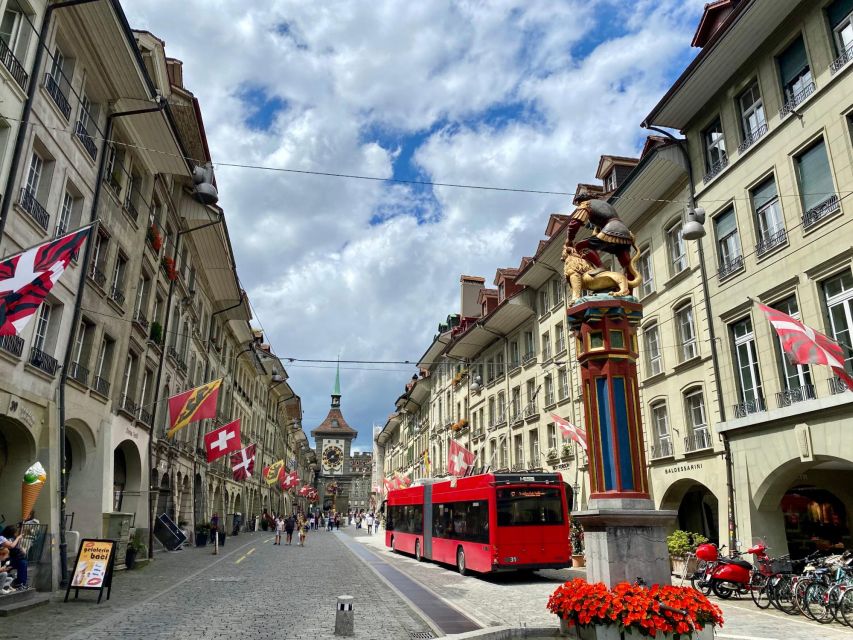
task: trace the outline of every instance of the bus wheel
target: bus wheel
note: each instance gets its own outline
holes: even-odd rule
[[[467,575],[467,570],[465,558],[465,554],[463,548],[459,547],[457,551],[457,569],[459,574],[463,576]]]
[[[422,562],[423,561],[423,557],[421,551],[420,541],[416,539],[415,550],[415,557],[418,562]]]

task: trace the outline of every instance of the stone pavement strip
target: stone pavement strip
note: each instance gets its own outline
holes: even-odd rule
[[[555,627],[556,618],[545,609],[548,597],[558,585],[571,578],[585,576],[584,570],[547,570],[529,574],[497,574],[490,576],[460,576],[454,568],[427,562],[419,563],[413,557],[392,553],[385,545],[385,532],[381,531],[373,536],[367,536],[365,531],[348,528],[347,533],[379,554],[381,558],[453,605],[485,627],[507,625],[522,627]],[[822,625],[799,616],[788,616],[772,608],[765,611],[758,610],[747,596],[746,600],[715,601],[723,610],[725,626],[717,631],[717,638],[735,640],[853,640],[853,631],[837,623]]]
[[[229,638],[237,636],[313,640],[333,637],[336,598],[340,595],[354,595],[355,638],[395,640],[408,640],[410,632],[430,630],[427,624],[364,563],[345,547],[335,534],[311,531],[304,548],[272,545],[272,535],[257,533],[230,538],[217,556],[213,556],[211,547],[187,549],[181,552],[158,554],[154,562],[142,569],[116,574],[111,599],[97,606],[93,593],[81,593],[80,600],[63,603],[61,593],[48,605],[1,621],[0,639],[97,638]]]

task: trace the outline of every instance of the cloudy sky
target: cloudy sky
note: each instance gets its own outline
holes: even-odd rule
[[[572,192],[578,182],[592,182],[600,154],[636,155],[645,136],[638,124],[696,52],[688,46],[705,0],[505,0],[411,1],[137,0],[124,3],[132,27],[149,30],[166,41],[167,55],[183,60],[185,85],[200,98],[213,161],[378,177],[383,181],[367,181],[218,166],[217,178],[243,285],[249,292],[257,318],[278,356],[320,360],[417,361],[447,314],[459,312],[459,274],[483,275],[490,284],[497,267],[517,266],[521,256],[533,254],[551,212],[570,212],[570,197],[442,187],[417,187],[388,182],[387,178]],[[414,366],[343,364],[343,413],[359,433],[356,445],[369,449],[373,423],[383,424]],[[326,417],[335,365],[287,363],[290,381],[303,400],[306,432]]]

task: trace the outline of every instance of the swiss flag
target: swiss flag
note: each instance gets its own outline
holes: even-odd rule
[[[476,457],[475,454],[459,444],[455,441],[451,441],[448,451],[448,470],[451,475],[458,476],[464,476],[468,469],[473,463]]]
[[[565,437],[567,437],[577,442],[586,451],[588,447],[587,442],[587,435],[585,429],[575,426],[567,420],[557,415],[552,413],[551,417],[554,422],[559,428]]]
[[[220,428],[210,432],[204,436],[204,442],[207,455],[207,461],[212,462],[220,458],[233,451],[238,451],[242,448],[240,432],[241,419],[239,419],[227,424]]]
[[[231,455],[230,459],[232,466],[233,478],[238,481],[250,479],[254,471],[256,445],[252,444],[247,447]]]

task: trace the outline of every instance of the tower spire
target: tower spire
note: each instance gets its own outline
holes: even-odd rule
[[[338,356],[338,358],[336,369],[336,374],[335,383],[332,395],[332,407],[339,407],[340,405],[341,394],[340,379],[340,360]]]

